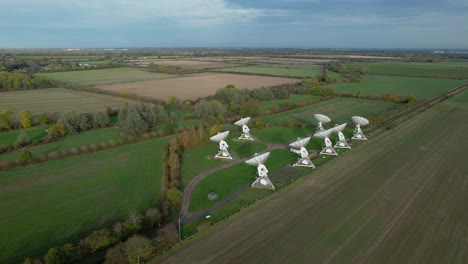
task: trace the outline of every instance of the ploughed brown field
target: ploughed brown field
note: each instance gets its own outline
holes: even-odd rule
[[[466,205],[468,198],[468,164],[466,160],[468,125],[468,100],[464,102],[449,100],[429,110],[396,128],[375,138],[371,138],[369,142],[339,157],[325,167],[295,183],[292,187],[281,191],[215,228],[208,233],[187,243],[163,258],[158,263],[399,263],[467,263],[468,212]]]
[[[205,73],[201,74],[194,74],[183,77],[167,79],[147,81],[132,83],[98,86],[95,88],[122,93],[131,93],[143,96],[152,97],[157,99],[166,100],[170,95],[183,100],[190,99],[195,99],[215,94],[216,90],[223,88],[228,84],[232,84],[241,89],[244,88],[251,89],[263,86],[265,87],[300,82],[300,79],[277,77],[260,76],[217,73]]]

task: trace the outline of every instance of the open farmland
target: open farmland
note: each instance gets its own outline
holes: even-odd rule
[[[325,124],[324,127],[329,127],[336,123],[341,123],[345,122],[351,124],[350,116],[357,115],[364,116],[375,115],[399,107],[399,105],[395,103],[353,98],[337,98],[329,100],[307,106],[275,114],[262,117],[258,119],[263,123],[277,125],[283,125],[287,126],[292,125],[316,126],[316,121],[312,115],[319,113],[324,114],[330,117],[332,121],[331,124]]]
[[[160,150],[169,142],[168,137],[124,146],[104,151],[97,152],[1,172],[0,183],[0,209],[3,213],[0,219],[0,263],[17,263],[23,260],[24,256],[31,256],[43,254],[48,248],[79,238],[91,231],[106,226],[126,217],[131,212],[140,212],[155,205],[158,201],[161,188],[162,162],[163,154]]]
[[[127,83],[151,80],[156,80],[176,77],[179,75],[175,75],[160,73],[153,73],[138,69],[132,68],[112,68],[110,69],[87,70],[49,73],[42,73],[37,75],[63,82],[68,83],[82,85],[88,85],[92,86],[97,85],[102,85],[123,83]]]
[[[215,71],[236,73],[255,74],[276,76],[293,77],[301,78],[308,77],[315,77],[322,73],[322,67],[314,65],[315,66],[300,66],[294,65],[296,66],[284,66],[280,67],[266,66],[246,66],[234,67],[218,69]]]
[[[107,107],[119,108],[128,103],[138,103],[138,101],[119,97],[100,94],[61,88],[49,88],[47,89],[33,90],[2,92],[0,98],[0,111],[7,110],[11,110],[14,112],[18,112],[25,109],[30,111],[34,114],[43,113],[75,111],[86,112],[92,112],[105,111]]]
[[[388,93],[393,95],[408,96],[414,96],[419,99],[426,99],[447,91],[463,83],[463,80],[440,79],[424,78],[391,76],[365,75],[363,82],[355,83],[343,83],[334,85],[335,90],[340,93],[348,93],[355,94],[359,92],[363,95],[382,95]]]
[[[468,63],[461,63],[452,62],[448,63],[354,63],[350,65],[355,65],[364,66],[368,68],[370,74],[392,75],[399,76],[433,77],[444,78],[464,79],[468,79]]]
[[[468,165],[465,161],[468,140],[465,136],[468,132],[468,111],[459,105],[468,103],[463,99],[458,101],[451,100],[433,108],[396,128],[351,151],[288,188],[215,228],[204,236],[194,239],[157,262],[160,263],[407,263],[465,263],[468,256],[468,250],[465,246],[468,233],[468,214],[465,202],[468,198],[466,187]]]
[[[250,89],[265,86],[265,87],[298,82],[301,80],[289,78],[244,75],[221,73],[205,73],[203,74],[193,74],[178,78],[139,82],[135,83],[98,86],[97,89],[122,93],[133,93],[142,96],[152,97],[158,99],[166,100],[169,96],[174,96],[179,99],[194,99],[211,95],[214,95],[215,91],[224,87],[228,84],[232,84],[239,88],[246,88]]]
[[[166,65],[185,68],[196,69],[209,69],[218,68],[229,67],[237,65],[237,64],[228,63],[212,61],[187,60],[175,60],[155,59],[148,59],[144,60],[134,60],[130,62],[141,65],[148,65],[152,63],[153,63],[157,65]]]

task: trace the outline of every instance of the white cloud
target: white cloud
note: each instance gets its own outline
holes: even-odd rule
[[[92,25],[99,21],[106,24],[106,21],[117,24],[130,22],[135,23],[147,21],[156,21],[174,24],[182,24],[185,26],[210,26],[229,23],[239,23],[255,21],[257,18],[268,16],[284,16],[290,14],[290,11],[284,10],[276,10],[253,8],[249,8],[231,5],[225,0],[111,0],[70,0],[66,1],[60,0],[45,0],[41,1],[27,0],[19,0],[15,1],[10,1],[3,6],[13,12],[17,11],[22,13],[29,12],[75,12],[81,17],[79,21],[71,21],[71,24]]]

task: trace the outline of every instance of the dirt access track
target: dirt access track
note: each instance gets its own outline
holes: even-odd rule
[[[228,84],[232,84],[239,88],[253,89],[254,88],[274,86],[283,84],[296,83],[302,81],[299,79],[287,78],[236,74],[214,73],[204,73],[200,74],[193,74],[182,77],[158,80],[144,81],[132,83],[118,84],[99,86],[95,88],[109,91],[125,93],[133,93],[142,96],[146,96],[164,100],[171,96],[184,100],[189,99],[195,99],[208,96],[215,94],[216,90],[223,88]]]
[[[155,263],[466,263],[468,256],[466,241],[468,234],[468,213],[466,209],[468,168],[466,153],[468,146],[468,111],[467,102],[456,104],[449,100],[421,114],[396,128],[371,139],[368,143],[346,153],[311,175],[303,178],[290,187],[264,200],[199,237],[187,242]]]

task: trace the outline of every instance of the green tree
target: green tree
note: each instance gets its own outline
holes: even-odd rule
[[[241,105],[240,110],[240,114],[243,116],[258,117],[261,113],[260,105],[258,100],[252,99],[248,100],[248,101]]]
[[[175,188],[170,188],[167,192],[166,197],[169,202],[170,202],[172,207],[175,207],[179,205],[181,201],[181,191]]]
[[[107,113],[105,112],[96,112],[92,114],[92,123],[94,127],[106,127],[110,125],[110,119]]]
[[[123,125],[123,128],[125,132],[129,135],[134,136],[139,136],[148,131],[148,125],[138,114],[134,112],[130,112],[127,117]]]
[[[133,264],[137,264],[144,263],[151,256],[154,251],[154,247],[149,239],[141,235],[135,235],[130,238],[125,242],[125,246],[124,251],[127,257],[128,263]]]
[[[119,241],[117,237],[113,235],[111,231],[107,229],[103,229],[101,230],[94,231],[89,235],[83,239],[79,242],[81,248],[82,247],[89,247],[90,250],[91,248],[91,252],[95,252],[96,251],[107,247]]]
[[[12,111],[8,110],[0,112],[0,130],[6,129],[7,130],[11,130],[10,116],[12,115]]]
[[[31,143],[31,139],[27,133],[22,130],[21,129],[20,133],[16,139],[15,143],[13,144],[17,147],[21,147],[27,145]]]
[[[66,264],[71,263],[75,260],[77,256],[76,254],[76,250],[73,244],[65,244],[64,246],[51,248],[47,253],[44,258],[45,263],[48,264]]]
[[[21,117],[20,122],[23,128],[27,128],[31,127],[32,123],[32,117],[33,117],[30,111],[26,110],[22,110],[20,111],[20,115]]]
[[[43,125],[48,123],[49,119],[49,117],[45,114],[40,114],[38,120],[39,118],[39,123]]]

